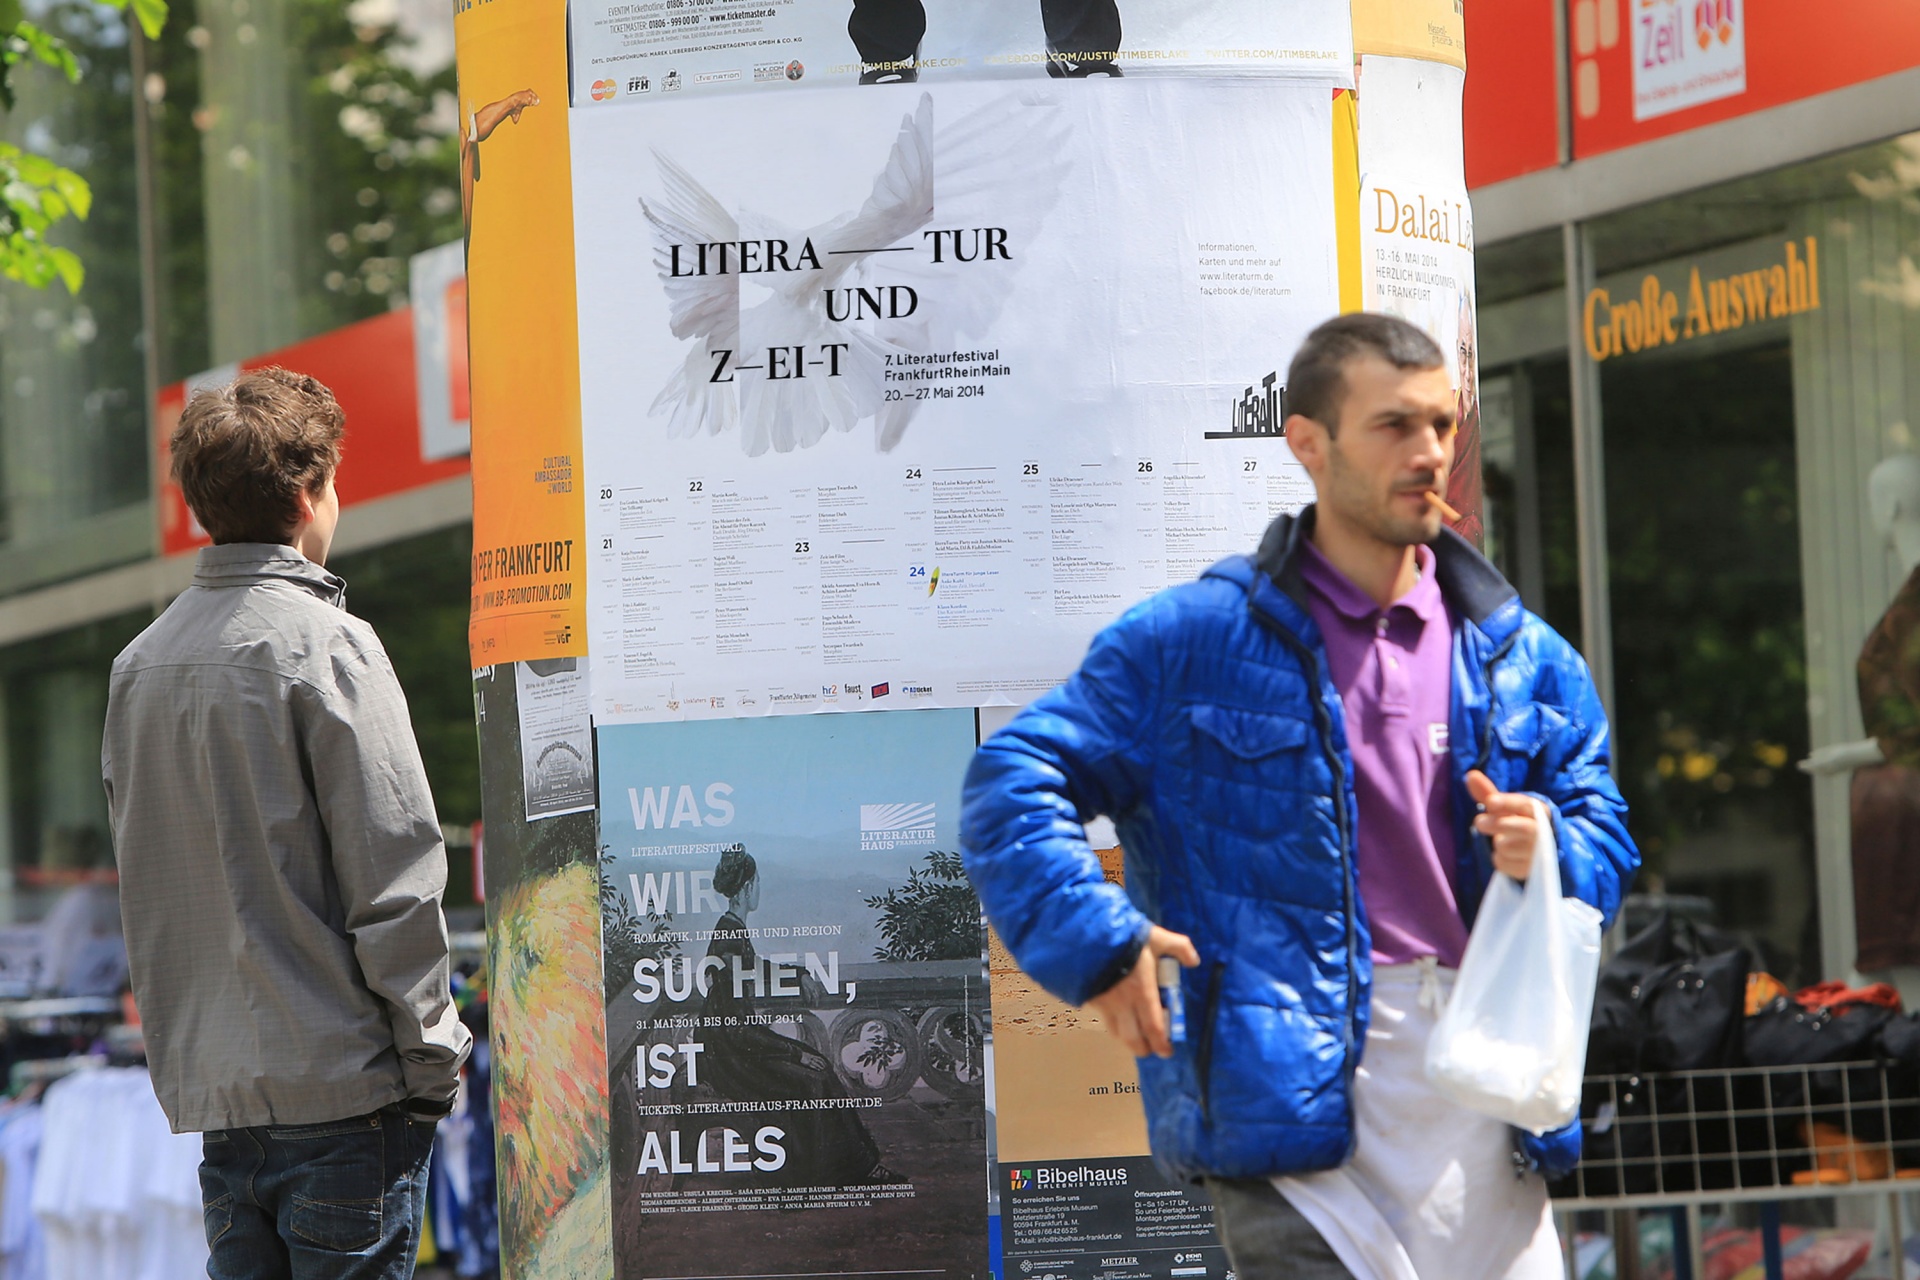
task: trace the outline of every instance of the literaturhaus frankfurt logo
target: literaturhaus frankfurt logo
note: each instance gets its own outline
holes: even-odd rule
[[[928,844],[934,842],[936,826],[936,806],[932,803],[897,803],[893,804],[864,804],[860,806],[861,843],[863,851],[888,850],[903,845]]]

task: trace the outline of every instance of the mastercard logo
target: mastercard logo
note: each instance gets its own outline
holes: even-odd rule
[[[612,78],[593,81],[590,91],[594,101],[604,101],[613,98],[617,92],[617,83]]]
[[[1730,42],[1735,32],[1735,0],[1697,0],[1694,10],[1697,43],[1704,52],[1717,40],[1723,44]]]

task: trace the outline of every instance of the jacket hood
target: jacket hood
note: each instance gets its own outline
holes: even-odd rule
[[[1473,545],[1450,528],[1443,527],[1437,540],[1430,545],[1435,557],[1435,576],[1449,608],[1478,627],[1497,644],[1519,627],[1525,613],[1517,591]],[[1204,574],[1233,580],[1248,590],[1256,608],[1262,606],[1259,577],[1264,576],[1290,604],[1305,613],[1307,593],[1300,567],[1301,546],[1312,536],[1317,508],[1310,504],[1298,516],[1280,515],[1270,525],[1253,557],[1232,557],[1212,567]]]
[[[344,606],[345,581],[290,546],[258,543],[230,543],[203,548],[198,554],[192,585],[205,588],[227,588],[244,587],[277,580],[296,584],[329,603]]]

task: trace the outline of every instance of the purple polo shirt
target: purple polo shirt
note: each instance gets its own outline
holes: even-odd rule
[[[1415,548],[1421,577],[1405,595],[1383,610],[1309,542],[1301,561],[1309,611],[1323,633],[1332,677],[1343,701],[1358,804],[1358,879],[1371,927],[1373,962],[1399,965],[1432,955],[1444,966],[1457,968],[1467,940],[1452,884],[1455,847],[1448,753],[1451,670],[1451,621],[1433,572],[1434,554],[1425,546]]]

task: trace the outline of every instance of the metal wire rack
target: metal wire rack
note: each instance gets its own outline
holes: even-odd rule
[[[1616,1208],[1630,1205],[1836,1195],[1868,1189],[1920,1191],[1920,1163],[1920,1069],[1877,1060],[1824,1065],[1588,1076],[1582,1102],[1584,1154],[1576,1171],[1552,1186],[1557,1208]]]

